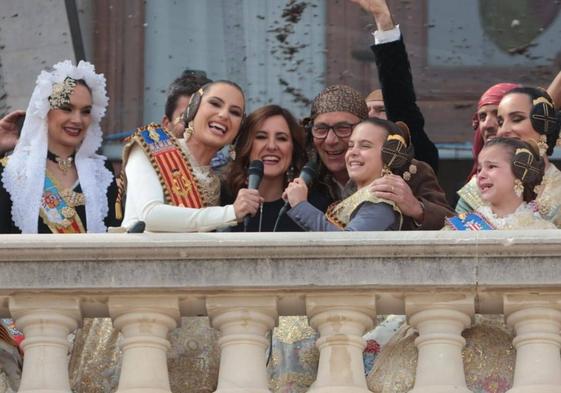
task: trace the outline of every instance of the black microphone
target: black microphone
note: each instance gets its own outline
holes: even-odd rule
[[[309,188],[317,176],[318,174],[318,164],[316,160],[312,160],[305,164],[300,173],[299,176],[305,183]],[[281,217],[290,209],[288,199],[280,210],[277,217],[273,231],[275,232]]]
[[[138,221],[126,231],[128,232],[126,233],[143,233],[145,229],[145,225],[146,226],[144,221]]]
[[[258,189],[263,176],[264,168],[262,160],[252,160],[249,166],[248,173],[248,189]],[[249,224],[250,217],[249,215],[244,218],[244,231],[246,231]]]

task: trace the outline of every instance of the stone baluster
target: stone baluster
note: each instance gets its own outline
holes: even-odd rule
[[[109,312],[114,322],[114,327],[122,332],[124,339],[122,343],[123,356],[121,372],[117,393],[171,393],[170,387],[166,354],[170,346],[167,336],[169,331],[175,327],[180,319],[178,298],[171,296],[154,297],[140,296],[114,296],[109,299]]]
[[[222,335],[219,341],[221,353],[217,393],[269,393],[265,354],[269,343],[265,336],[268,331],[274,327],[277,319],[277,299],[273,296],[252,296],[235,295],[231,296],[213,296],[207,298],[207,311],[213,326],[221,331]]]
[[[306,297],[306,306],[307,314],[310,319],[310,325],[319,332],[320,336],[316,344],[320,352],[318,371],[316,380],[309,389],[308,393],[364,393],[369,392],[366,381],[363,360],[363,351],[366,345],[361,336],[375,325],[373,319],[376,314],[375,295],[347,295],[334,293],[323,295],[310,295]]]
[[[509,326],[514,328],[516,335],[512,343],[516,349],[516,362],[513,385],[507,393],[528,393],[532,392],[549,393],[561,393],[561,357],[560,353],[561,343],[561,294],[534,295],[508,294],[504,296],[504,310],[506,319]]]
[[[22,346],[25,353],[22,376],[18,393],[36,392],[63,393],[71,393],[68,371],[68,357],[69,343],[67,339],[68,334],[77,328],[81,320],[81,313],[79,299],[70,297],[52,296],[41,294],[39,295],[17,295],[9,298],[9,309],[18,329],[22,331],[25,337]]]
[[[418,330],[419,335],[415,341],[418,351],[418,360],[414,387],[409,393],[470,393],[466,385],[462,355],[462,350],[465,345],[465,340],[462,336],[462,331],[471,325],[471,318],[474,313],[474,296],[470,294],[456,294],[428,294],[407,296],[405,300],[406,313],[409,318],[409,323]]]

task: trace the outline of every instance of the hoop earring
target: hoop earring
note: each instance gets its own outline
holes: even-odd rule
[[[294,180],[295,173],[295,169],[293,165],[291,165],[288,169],[286,173],[286,180],[287,184]]]

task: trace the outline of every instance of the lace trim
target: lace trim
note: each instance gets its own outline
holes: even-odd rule
[[[502,230],[542,229],[554,229],[555,225],[541,217],[539,213],[532,208],[532,206],[526,203],[522,203],[513,213],[503,217],[499,217],[495,215],[489,206],[481,206],[476,210],[487,218],[497,229]]]
[[[193,172],[193,176],[197,178],[199,185],[199,191],[202,195],[203,199],[206,203],[206,206],[218,206],[220,202],[220,195],[221,185],[219,176],[214,171],[211,166],[203,166],[198,164],[193,155],[188,148],[188,147],[184,139],[178,140],[180,146],[184,151],[185,155],[189,161]]]

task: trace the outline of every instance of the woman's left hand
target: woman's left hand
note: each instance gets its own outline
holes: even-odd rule
[[[293,207],[302,202],[307,200],[308,188],[305,183],[303,179],[299,178],[295,178],[287,187],[283,194],[283,199],[288,200],[291,207]]]

